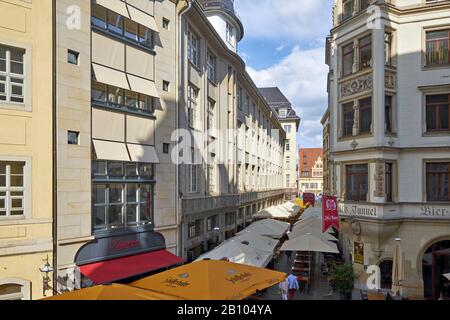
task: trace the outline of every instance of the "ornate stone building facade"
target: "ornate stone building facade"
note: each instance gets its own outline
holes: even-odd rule
[[[448,273],[450,241],[450,130],[448,117],[450,86],[448,79],[450,59],[445,49],[449,43],[450,19],[447,14],[450,8],[450,1],[396,0],[384,1],[344,0],[335,2],[333,30],[327,40],[327,62],[330,67],[329,82],[329,111],[324,117],[324,126],[329,126],[329,161],[326,175],[329,180],[330,193],[339,196],[342,227],[342,245],[347,259],[353,263],[357,274],[356,288],[366,289],[367,267],[373,265],[381,267],[381,286],[387,289],[392,285],[390,276],[395,240],[398,236],[402,241],[404,265],[404,279],[401,284],[401,295],[437,298],[442,294],[447,295],[443,273]],[[363,257],[355,258],[355,248],[363,248]]]

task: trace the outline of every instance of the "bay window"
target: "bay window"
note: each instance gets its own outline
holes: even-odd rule
[[[23,104],[25,101],[25,68],[24,63],[25,53],[24,49],[6,46],[0,44],[0,102],[16,103]]]
[[[427,132],[446,132],[450,131],[450,115],[449,111],[450,99],[450,94],[443,94],[441,95],[430,95],[426,96],[426,128]]]
[[[445,30],[431,31],[426,32],[426,66],[436,66],[450,64],[450,53],[449,49],[450,39],[450,29]]]
[[[353,134],[354,120],[354,106],[353,102],[351,102],[343,105],[343,134],[341,134],[345,137],[354,135]]]
[[[0,218],[7,217],[24,216],[24,195],[25,197],[24,172],[25,162],[10,162],[0,161]]]
[[[154,165],[145,163],[135,163],[95,160],[92,165],[93,177],[93,219],[95,231],[104,231],[149,225],[153,223],[153,213]]]
[[[365,68],[370,68],[372,63],[372,37],[373,36],[369,35],[359,40],[359,48],[360,66],[360,70],[367,69]]]
[[[346,200],[355,201],[367,201],[368,187],[368,164],[357,164],[353,165],[346,165]]]
[[[426,163],[426,185],[427,201],[450,201],[450,162],[444,162],[440,163]]]
[[[359,101],[359,110],[360,122],[359,133],[362,134],[369,133],[371,132],[372,120],[372,98],[370,97],[371,98],[367,98],[360,100]]]
[[[342,72],[343,76],[346,76],[352,74],[353,70],[354,56],[354,52],[353,43],[347,45],[342,48],[343,53],[342,60]]]

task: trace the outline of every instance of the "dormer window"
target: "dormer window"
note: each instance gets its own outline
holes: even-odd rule
[[[286,118],[287,116],[287,109],[283,108],[281,109],[279,109],[279,116],[282,118]]]
[[[231,24],[227,22],[226,29],[226,39],[229,44],[234,47],[235,45],[236,33],[235,28]]]

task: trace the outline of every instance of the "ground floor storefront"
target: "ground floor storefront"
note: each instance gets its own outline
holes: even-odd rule
[[[401,219],[381,220],[366,218],[344,217],[342,221],[342,229],[341,242],[346,260],[352,262],[357,278],[355,285],[357,290],[368,290],[373,289],[374,280],[372,276],[375,269],[373,267],[379,267],[378,285],[382,291],[390,291],[392,287],[392,273],[394,252],[397,241],[400,241],[402,254],[402,268],[400,284],[400,295],[405,298],[434,299],[450,299],[450,282],[444,275],[450,273],[450,221],[445,219]]]

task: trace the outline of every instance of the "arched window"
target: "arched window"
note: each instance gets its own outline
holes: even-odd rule
[[[437,299],[442,296],[445,299],[450,299],[450,282],[442,275],[450,273],[450,240],[444,241],[438,242],[429,247],[424,254],[422,263],[424,287],[424,294],[425,298]]]
[[[382,262],[381,262],[379,266],[380,267],[381,275],[381,288],[384,289],[391,289],[392,287],[392,275],[393,261],[391,260],[386,260]]]
[[[20,279],[0,279],[0,300],[30,300],[30,282]]]

